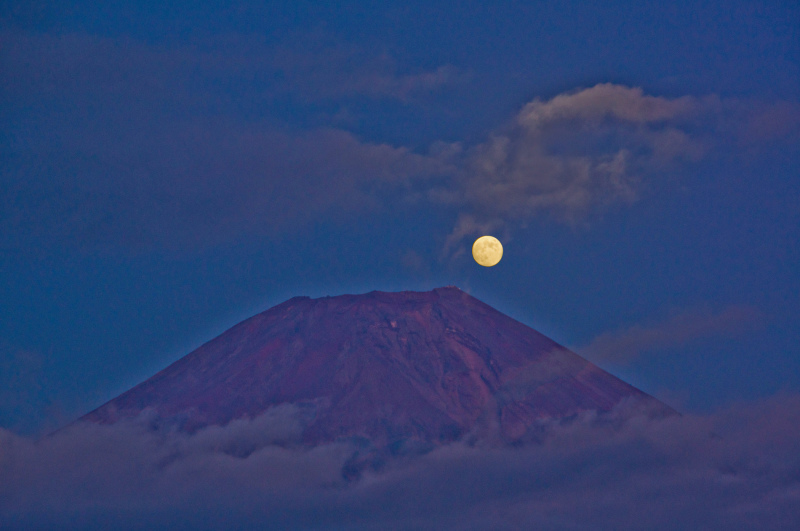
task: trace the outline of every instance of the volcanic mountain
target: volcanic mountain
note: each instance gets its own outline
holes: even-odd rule
[[[414,439],[435,444],[452,441],[490,426],[506,441],[517,441],[542,419],[564,419],[588,410],[609,411],[624,400],[645,404],[652,411],[669,414],[669,408],[525,325],[501,313],[453,286],[425,292],[372,293],[319,298],[296,297],[246,320],[192,352],[144,382],[85,416],[83,420],[108,423],[135,416],[147,409],[154,410],[159,417],[177,422],[189,432],[210,425],[224,425],[237,418],[255,417],[275,406],[291,403],[307,413],[302,436],[308,444],[363,437],[378,447]]]

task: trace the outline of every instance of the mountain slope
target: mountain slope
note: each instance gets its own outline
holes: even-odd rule
[[[135,416],[147,408],[191,431],[212,424],[222,425],[240,417],[254,417],[278,404],[296,404],[307,414],[302,438],[311,444],[345,438],[364,438],[380,446],[400,440],[418,440],[436,443],[451,441],[484,426],[495,426],[506,440],[519,440],[539,419],[568,417],[587,410],[608,411],[625,399],[639,400],[655,410],[670,413],[667,407],[539,333],[451,286],[427,292],[373,293],[320,298],[296,297],[246,320],[212,340],[139,385],[85,416],[84,420],[107,423]]]

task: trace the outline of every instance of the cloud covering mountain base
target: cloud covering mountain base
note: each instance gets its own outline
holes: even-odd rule
[[[280,406],[255,419],[234,421],[223,427],[208,427],[191,435],[173,430],[147,415],[113,425],[75,424],[37,442],[0,429],[0,527],[7,529],[218,529],[223,528],[448,529],[691,529],[792,529],[800,520],[800,395],[785,395],[707,415],[684,415],[655,420],[640,416],[624,420],[623,412],[600,418],[590,414],[566,423],[543,425],[541,442],[515,447],[486,444],[450,444],[421,455],[394,456],[352,480],[342,473],[363,448],[347,442],[306,448],[299,443],[303,413],[291,406]]]

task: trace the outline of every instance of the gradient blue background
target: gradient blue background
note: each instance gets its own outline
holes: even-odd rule
[[[668,330],[675,315],[705,315],[710,324],[682,339],[654,341],[624,361],[587,358],[683,411],[706,411],[734,402],[800,389],[800,154],[796,110],[800,95],[800,6],[794,2],[555,2],[287,2],[171,2],[160,6],[139,2],[6,2],[0,11],[0,428],[37,434],[62,425],[124,391],[246,317],[296,295],[322,296],[376,290],[422,290],[453,284],[577,351],[605,333],[620,336],[633,329]],[[497,268],[482,269],[466,254],[444,256],[443,247],[463,207],[385,198],[377,206],[339,205],[337,196],[322,209],[304,208],[304,188],[291,188],[300,175],[279,172],[266,208],[289,209],[276,218],[256,213],[241,217],[247,191],[236,194],[237,169],[250,154],[222,144],[252,131],[270,130],[293,137],[320,130],[348,131],[359,141],[425,153],[435,141],[476,145],[509,122],[526,103],[600,83],[641,87],[646,94],[666,98],[715,96],[742,106],[788,108],[780,129],[747,146],[721,139],[705,158],[646,181],[636,202],[589,213],[573,224],[545,214],[510,220],[501,232],[506,254]],[[223,175],[232,193],[219,202],[231,211],[229,227],[205,224],[194,193],[208,185],[214,194]],[[447,80],[428,89],[401,89],[401,81],[446,66]],[[182,126],[202,142],[164,145]],[[309,67],[275,69],[269,62],[279,52],[291,63],[309,62]],[[714,319],[730,308],[745,308],[746,320]],[[194,158],[219,164],[214,174],[191,165]],[[158,171],[178,174],[162,186]]]

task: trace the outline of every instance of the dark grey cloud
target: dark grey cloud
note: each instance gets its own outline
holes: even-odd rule
[[[707,415],[687,415],[655,421],[644,417],[599,419],[590,414],[567,424],[545,425],[541,442],[522,447],[449,445],[417,457],[397,457],[355,481],[342,479],[342,469],[356,448],[343,443],[307,449],[296,443],[303,412],[292,406],[282,406],[260,418],[207,429],[191,435],[176,432],[146,416],[131,422],[111,426],[75,425],[36,442],[0,430],[0,527],[11,529],[133,529],[156,528],[193,529],[219,528],[384,529],[766,529],[793,528],[800,520],[800,397],[785,395]]]
[[[649,325],[637,324],[623,330],[603,334],[593,339],[588,345],[575,349],[579,352],[594,361],[626,362],[636,358],[644,353],[688,344],[694,341],[710,337],[733,337],[754,330],[762,325],[765,318],[764,313],[753,307],[744,305],[733,305],[716,312],[708,308],[695,308],[674,313],[668,318],[660,322]]]
[[[315,120],[305,115],[315,102],[345,102],[350,98],[411,100],[461,81],[464,73],[448,65],[407,73],[384,51],[366,50],[317,34],[275,44],[258,37],[228,36],[181,46],[81,35],[43,35],[8,31],[0,34],[0,113],[6,121],[0,173],[0,247],[17,251],[59,245],[114,245],[130,249],[207,247],[253,234],[280,237],[313,220],[337,221],[407,205],[433,204],[458,218],[443,245],[445,256],[459,252],[462,239],[483,232],[503,230],[545,214],[569,223],[581,222],[596,211],[636,202],[653,182],[698,159],[721,142],[731,145],[795,134],[799,122],[796,104],[756,105],[709,96],[672,98],[647,95],[640,89],[606,83],[526,104],[511,122],[472,146],[438,141],[422,151],[373,141],[330,127],[337,119]],[[289,123],[311,122],[298,130],[282,126],[281,113],[293,114]]]
[[[3,195],[3,222],[13,230],[4,232],[3,247],[22,247],[26,241],[109,243],[131,248],[158,246],[184,248],[205,247],[249,234],[285,234],[324,214],[327,222],[343,221],[354,213],[376,211],[414,183],[449,171],[447,161],[413,153],[404,148],[361,142],[351,134],[337,130],[320,130],[292,135],[273,130],[212,121],[171,123],[145,137],[122,134],[112,140],[98,135],[76,141],[72,150],[54,160],[36,161],[38,154],[20,154],[4,174],[8,187]]]
[[[438,66],[432,69],[403,72],[393,57],[385,51],[379,52],[339,41],[323,34],[312,33],[290,43],[276,46],[273,63],[281,78],[277,86],[278,90],[285,92],[299,91],[316,99],[339,99],[357,95],[380,99],[395,99],[405,102],[446,88],[450,85],[464,83],[469,77],[467,72],[448,64]]]
[[[134,101],[166,101],[183,106],[202,106],[211,95],[223,100],[213,100],[218,104],[238,95],[247,87],[249,96],[257,96],[256,104],[264,104],[267,100],[289,94],[302,96],[307,102],[360,96],[369,98],[406,100],[424,96],[468,79],[467,73],[452,65],[444,64],[428,69],[404,71],[387,51],[365,48],[322,33],[298,34],[290,40],[275,42],[257,35],[222,35],[179,45],[167,43],[156,44],[123,38],[112,38],[86,34],[41,34],[8,30],[0,32],[1,58],[5,73],[0,79],[0,86],[16,96],[34,97],[66,95],[87,98],[100,95],[104,100],[113,95],[127,97]]]
[[[165,247],[179,249],[205,247],[252,234],[283,235],[323,215],[328,222],[341,221],[356,212],[369,213],[413,189],[417,181],[451,172],[443,156],[414,153],[407,148],[360,140],[349,132],[322,127],[288,131],[270,112],[270,102],[284,93],[300,94],[304,100],[361,96],[405,99],[448,83],[453,70],[445,65],[430,72],[399,73],[391,58],[327,42],[310,46],[268,45],[261,40],[238,37],[178,48],[84,35],[38,35],[5,32],[1,36],[3,73],[0,89],[13,104],[1,107],[9,125],[0,154],[4,162],[0,175],[0,247],[17,250],[59,244],[109,244],[130,249]]]

